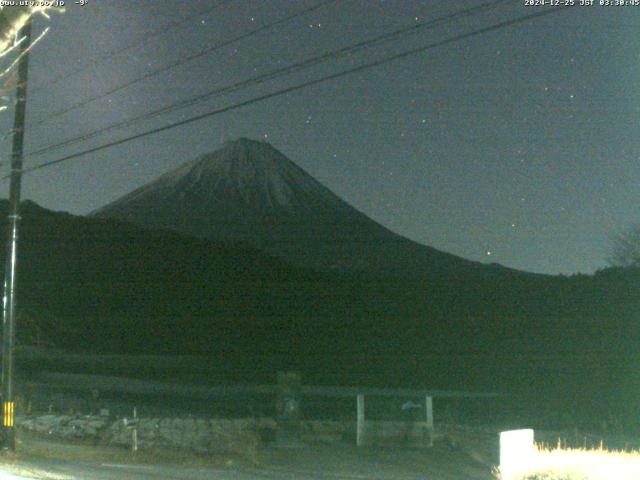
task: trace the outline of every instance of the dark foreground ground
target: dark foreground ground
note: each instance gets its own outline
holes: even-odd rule
[[[260,465],[250,465],[237,459],[220,457],[207,458],[184,455],[175,455],[165,452],[141,452],[135,455],[121,450],[64,444],[40,439],[21,437],[16,455],[6,454],[0,461],[0,479],[58,479],[63,480],[84,479],[88,480],[157,479],[218,479],[222,480],[233,479],[245,480],[264,479],[359,479],[436,480],[492,480],[491,467],[467,452],[455,448],[443,442],[430,449],[414,450],[403,448],[358,448],[346,445],[287,448],[265,447],[260,453]]]
[[[462,429],[458,425],[500,425],[506,428],[535,427],[537,440],[554,445],[561,436],[577,447],[598,445],[601,437],[580,433],[601,425],[604,433],[616,425],[605,410],[583,425],[559,408],[568,408],[559,395],[546,397],[537,391],[537,395],[511,396],[507,395],[479,403],[465,398],[459,402],[434,402],[436,433],[441,435],[431,449],[414,449],[404,446],[366,447],[357,449],[352,442],[278,449],[272,442],[261,446],[256,463],[232,457],[205,457],[173,452],[142,451],[135,454],[111,448],[59,443],[49,438],[20,436],[17,455],[0,457],[0,480],[18,478],[74,480],[123,479],[307,479],[491,480],[496,457],[496,441],[499,428],[489,433]],[[171,417],[187,412],[201,418],[235,418],[273,414],[273,399],[196,396],[189,388],[200,389],[215,381],[217,385],[228,379],[213,375],[211,364],[199,358],[177,357],[71,355],[44,351],[23,351],[18,363],[18,391],[23,398],[22,405],[32,407],[34,412],[65,413],[88,413],[106,409],[118,418],[129,415],[135,405],[142,417]],[[305,411],[314,418],[355,421],[355,399],[348,399],[344,404],[332,399],[305,403]],[[115,376],[175,385],[172,394],[154,395],[135,391],[133,381],[107,382]],[[396,420],[400,408],[395,404],[376,405],[374,398],[367,401],[367,416],[374,420]],[[620,449],[640,448],[640,436],[634,431],[633,437],[609,446]],[[562,382],[557,384],[575,396],[574,403],[584,406],[592,397],[585,395],[578,396]],[[565,429],[570,426],[569,434],[552,433],[545,437],[537,437],[541,429]],[[86,385],[78,381],[87,378],[92,381]],[[612,430],[626,430],[620,426]]]

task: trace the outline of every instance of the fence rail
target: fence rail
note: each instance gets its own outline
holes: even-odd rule
[[[30,379],[30,384],[35,387],[55,388],[69,392],[80,392],[97,391],[101,394],[109,394],[172,397],[202,401],[213,401],[225,397],[266,396],[275,398],[275,415],[283,435],[290,439],[296,436],[295,432],[299,423],[301,407],[305,397],[313,397],[317,399],[347,399],[352,398],[356,424],[356,443],[364,446],[367,442],[368,432],[373,430],[371,421],[367,419],[365,412],[365,399],[374,397],[412,400],[403,405],[403,409],[411,410],[411,422],[424,433],[424,438],[428,445],[432,445],[434,433],[434,398],[464,399],[495,398],[501,394],[494,392],[476,392],[462,391],[354,386],[303,385],[296,374],[278,374],[278,384],[264,385],[189,385],[101,375],[42,372]]]

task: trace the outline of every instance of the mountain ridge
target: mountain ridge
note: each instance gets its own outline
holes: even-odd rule
[[[18,276],[18,344],[40,343],[79,353],[207,356],[211,370],[206,374],[220,383],[269,382],[277,371],[300,370],[307,382],[320,384],[427,385],[431,388],[525,391],[526,404],[559,384],[572,397],[584,398],[587,386],[596,398],[607,398],[601,393],[616,390],[622,406],[637,397],[636,381],[628,369],[638,357],[640,270],[608,269],[592,276],[468,275],[433,278],[395,278],[338,272],[321,272],[292,266],[265,253],[228,246],[166,230],[145,228],[116,220],[81,217],[47,210],[27,201],[21,210]],[[7,227],[8,202],[0,200],[0,227]],[[68,368],[57,364],[50,368]]]
[[[191,160],[115,201],[92,212],[89,216],[114,218],[145,226],[171,229],[186,234],[217,241],[246,244],[284,259],[294,264],[319,269],[399,275],[447,275],[454,271],[474,270],[518,272],[503,266],[489,265],[465,259],[410,240],[390,230],[347,203],[268,143],[241,138],[227,143],[220,149]]]

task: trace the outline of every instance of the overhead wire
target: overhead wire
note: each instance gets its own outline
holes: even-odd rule
[[[124,128],[183,108],[197,104],[214,97],[234,92],[243,88],[255,85],[303,70],[322,63],[349,55],[362,49],[380,45],[393,40],[400,36],[426,28],[431,28],[460,18],[477,14],[505,3],[513,3],[515,0],[493,0],[477,6],[462,10],[427,21],[405,27],[347,46],[321,54],[294,64],[283,67],[222,87],[217,88],[184,100],[136,116],[57,143],[45,146],[30,152],[25,156],[30,157],[36,156],[71,145],[83,142],[113,130]]]
[[[91,62],[71,71],[69,71],[51,80],[46,81],[40,86],[35,86],[30,93],[34,93],[45,87],[48,90],[54,85],[70,78],[76,76],[85,71],[109,60],[115,57],[121,56],[130,51],[138,48],[148,43],[155,38],[197,18],[207,15],[220,8],[234,1],[235,0],[221,0],[209,8],[176,20],[145,34],[136,41],[127,46],[114,49],[95,57]]]
[[[427,45],[384,57],[380,59],[335,73],[301,83],[217,109],[184,120],[148,130],[144,132],[129,136],[53,160],[22,170],[25,174],[63,163],[76,158],[117,146],[142,138],[192,123],[240,108],[297,91],[346,76],[355,73],[367,70],[387,63],[416,55],[435,48],[515,25],[563,11],[572,7],[568,6],[558,6],[511,19],[465,33],[431,43]],[[2,180],[8,179],[12,175],[5,175]]]
[[[46,123],[53,119],[110,96],[127,88],[154,77],[180,66],[184,65],[235,43],[241,41],[315,11],[329,4],[337,2],[339,0],[325,0],[313,6],[282,18],[267,24],[243,34],[237,35],[229,39],[205,48],[195,53],[188,55],[166,65],[160,67],[110,89],[105,92],[88,98],[50,114],[43,118],[31,123],[30,127],[36,127]]]

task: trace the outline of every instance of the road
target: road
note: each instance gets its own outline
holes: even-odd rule
[[[295,472],[264,469],[253,469],[233,467],[225,468],[173,466],[162,465],[158,466],[114,463],[92,464],[69,461],[57,461],[39,461],[21,462],[12,466],[0,467],[0,479],[5,480],[41,479],[46,480],[119,480],[127,479],[172,480],[289,480],[297,479],[306,480],[331,479],[360,480],[376,477],[356,476],[347,476],[295,471]]]
[[[76,459],[44,456],[23,456],[11,461],[5,459],[0,465],[0,480],[29,479],[58,480],[121,480],[125,479],[176,480],[295,480],[363,480],[367,479],[382,480],[488,480],[493,478],[488,467],[477,463],[455,451],[447,449],[414,451],[403,449],[359,449],[346,447],[338,448],[317,446],[312,448],[290,449],[270,449],[264,453],[260,468],[251,467],[231,462],[221,466],[130,463],[95,459],[80,461]]]
[[[0,479],[5,480],[39,479],[48,480],[110,480],[135,479],[214,480],[291,480],[295,479],[306,480],[321,480],[341,479],[348,480],[381,479],[390,477],[344,474],[339,474],[272,469],[224,468],[144,465],[109,463],[97,464],[90,464],[74,462],[68,461],[53,461],[21,462],[15,465],[7,467],[0,467]]]

